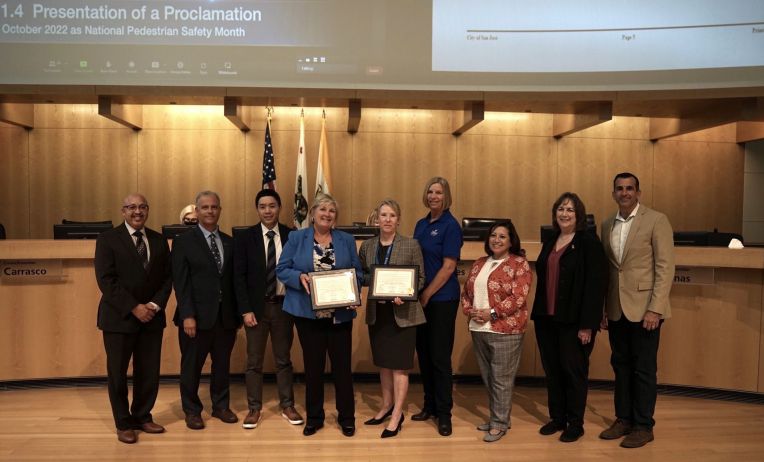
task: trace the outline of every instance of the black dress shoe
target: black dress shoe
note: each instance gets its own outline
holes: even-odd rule
[[[441,418],[438,423],[438,433],[442,436],[450,436],[452,433],[452,426],[450,418],[449,419]]]
[[[560,431],[564,431],[566,428],[566,423],[559,422],[552,420],[543,425],[539,430],[539,433],[546,436],[554,434]]]
[[[386,427],[383,431],[381,435],[381,438],[387,438],[396,436],[400,431],[402,427],[402,424],[404,420],[405,416],[402,414],[400,418],[399,422],[395,430],[388,430]]]
[[[347,437],[351,437],[354,436],[355,432],[355,426],[353,425],[345,425],[340,427],[343,435]]]
[[[582,426],[578,425],[569,425],[562,433],[559,439],[562,442],[573,442],[578,440],[584,434],[584,430]]]
[[[303,435],[306,436],[310,436],[314,434],[323,427],[323,424],[318,424],[314,425],[306,424],[303,430]]]
[[[419,413],[415,414],[411,416],[411,420],[414,421],[426,421],[435,416],[432,413],[427,410],[423,410]]]
[[[390,417],[393,411],[393,410],[392,406],[382,417],[378,419],[373,417],[369,419],[364,422],[364,425],[378,425],[382,423],[388,418]]]

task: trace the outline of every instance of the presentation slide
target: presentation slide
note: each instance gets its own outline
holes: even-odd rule
[[[764,85],[764,0],[578,0],[547,0],[534,2],[511,0],[0,0],[0,84],[321,88],[430,90],[527,91],[677,88]]]
[[[536,2],[521,0],[433,0],[433,41],[432,66],[434,71],[467,72],[576,72],[637,71],[735,67],[764,65],[764,2],[760,0],[639,0],[627,1],[605,0],[547,0]]]

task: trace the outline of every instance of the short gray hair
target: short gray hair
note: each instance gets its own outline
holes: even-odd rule
[[[208,190],[207,190],[199,192],[196,196],[195,201],[195,205],[198,206],[199,202],[202,197],[209,196],[214,196],[217,200],[219,206],[221,203],[221,201],[219,196],[216,192]]]

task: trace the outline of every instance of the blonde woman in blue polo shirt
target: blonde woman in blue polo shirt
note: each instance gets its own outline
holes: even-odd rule
[[[413,421],[425,421],[433,417],[438,418],[438,433],[443,436],[448,436],[452,433],[451,412],[453,406],[452,389],[452,370],[451,357],[454,341],[455,322],[460,296],[460,289],[455,270],[458,262],[463,241],[461,228],[449,210],[452,200],[448,181],[441,177],[433,177],[426,184],[423,195],[423,203],[429,210],[427,216],[417,222],[413,236],[421,246],[425,269],[425,287],[420,296],[420,302],[424,309],[427,322],[417,327],[416,348],[424,390],[424,404],[421,412],[412,416]]]

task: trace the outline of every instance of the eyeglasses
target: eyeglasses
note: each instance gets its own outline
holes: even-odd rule
[[[149,205],[147,204],[131,204],[127,205],[124,205],[123,208],[133,212],[137,210],[144,211],[148,211],[149,209]]]

